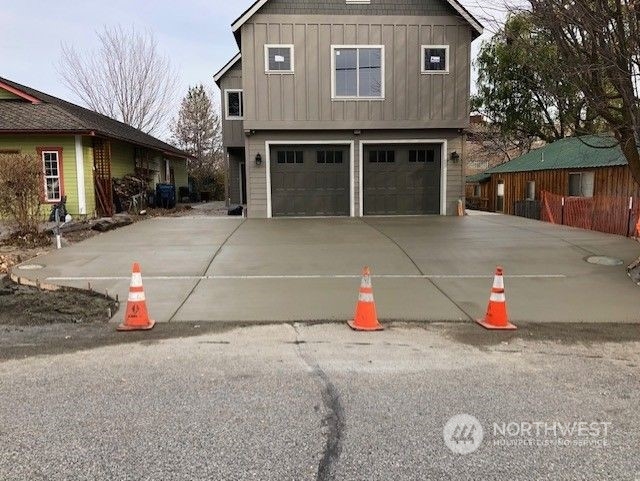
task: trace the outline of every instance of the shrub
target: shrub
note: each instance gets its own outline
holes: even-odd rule
[[[19,233],[23,235],[38,234],[38,223],[42,220],[41,211],[41,206],[43,190],[43,175],[41,161],[36,155],[22,154],[0,154],[0,216],[14,223]]]

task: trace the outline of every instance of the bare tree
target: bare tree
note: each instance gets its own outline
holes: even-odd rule
[[[78,96],[89,108],[146,132],[151,133],[163,127],[171,114],[171,108],[176,94],[177,76],[169,60],[159,52],[156,40],[151,32],[140,33],[134,29],[126,30],[119,26],[110,28],[106,27],[98,33],[99,49],[80,53],[73,45],[63,44],[58,70],[66,86]]]
[[[549,31],[562,59],[557,67],[566,72],[566,77],[583,92],[590,110],[605,121],[609,130],[615,135],[627,160],[634,179],[640,183],[640,98],[640,1],[634,0],[529,0],[535,21]]]
[[[225,169],[222,149],[221,124],[217,109],[212,100],[213,95],[201,84],[194,87],[189,87],[187,94],[182,101],[178,115],[171,124],[171,130],[174,143],[194,157],[188,161],[188,168],[189,174],[194,181],[199,192],[211,190],[215,198],[223,197]]]

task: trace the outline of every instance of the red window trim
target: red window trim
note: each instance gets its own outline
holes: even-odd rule
[[[59,203],[61,199],[65,196],[64,181],[63,158],[63,148],[58,146],[48,147],[49,146],[36,147],[36,149],[42,163],[43,179],[44,183],[43,185],[42,202],[46,204],[54,204]],[[46,194],[46,180],[44,180],[44,164],[43,153],[46,152],[57,152],[58,156],[58,170],[60,182],[60,200],[48,200]]]

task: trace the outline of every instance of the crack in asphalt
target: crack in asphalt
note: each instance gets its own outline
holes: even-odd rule
[[[307,343],[300,339],[300,333],[298,324],[292,324],[296,334],[296,349],[299,357],[309,369],[321,388],[321,395],[327,414],[323,420],[323,424],[328,430],[326,442],[322,457],[319,462],[315,481],[331,481],[336,479],[336,472],[342,449],[343,436],[346,425],[344,409],[337,389],[316,361],[303,351],[302,346]]]

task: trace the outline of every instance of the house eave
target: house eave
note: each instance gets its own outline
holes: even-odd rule
[[[265,5],[269,0],[258,0],[238,17],[231,25],[233,33],[236,35],[236,40],[238,41],[239,31],[243,25]],[[481,23],[456,0],[446,0],[473,28],[476,33],[476,38],[484,33],[484,28]]]

